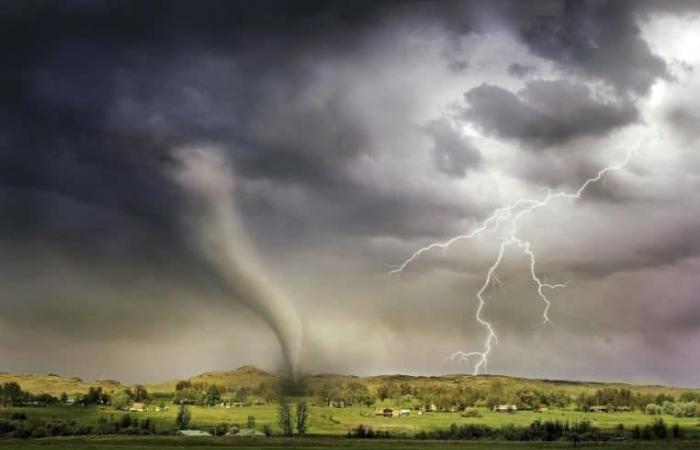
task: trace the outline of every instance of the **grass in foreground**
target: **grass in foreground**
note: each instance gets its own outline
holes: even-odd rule
[[[700,420],[696,418],[678,418],[671,416],[651,416],[638,412],[612,413],[586,413],[568,410],[553,410],[542,412],[495,413],[485,409],[479,411],[480,417],[465,418],[458,413],[445,412],[387,418],[374,416],[374,408],[343,408],[311,407],[308,432],[317,435],[343,436],[360,424],[371,427],[376,431],[388,431],[394,434],[404,434],[410,437],[418,432],[447,428],[452,424],[482,424],[496,429],[504,425],[529,426],[534,420],[579,422],[585,419],[590,420],[591,424],[603,431],[612,430],[620,423],[627,429],[648,424],[656,417],[662,417],[669,426],[678,423],[688,437],[700,438]],[[277,405],[267,405],[227,409],[219,407],[191,407],[193,428],[207,428],[221,423],[245,425],[249,416],[255,416],[257,429],[269,424],[275,434],[281,432],[277,423]],[[126,413],[109,408],[52,406],[43,408],[0,408],[0,418],[8,419],[15,413],[24,412],[30,421],[65,420],[74,420],[79,423],[94,425],[102,415],[117,420]],[[133,412],[128,414],[141,420],[148,418],[154,422],[159,430],[174,429],[177,406],[170,405],[167,411]]]
[[[149,450],[185,447],[198,450],[226,448],[247,449],[271,448],[326,450],[341,448],[352,449],[381,450],[385,449],[414,450],[430,449],[504,450],[563,449],[573,448],[573,444],[565,442],[527,442],[453,441],[378,440],[369,441],[356,439],[309,437],[301,439],[263,438],[194,438],[172,437],[130,437],[108,436],[104,437],[56,438],[32,440],[0,440],[0,448],[31,450],[63,449],[128,450]],[[590,449],[603,447],[607,450],[687,450],[700,448],[700,441],[654,441],[650,442],[630,441],[631,442],[579,443],[576,448]]]

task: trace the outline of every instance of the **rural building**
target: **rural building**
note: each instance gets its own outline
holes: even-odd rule
[[[135,402],[127,409],[131,412],[142,412],[146,410],[146,406],[145,403],[141,402]]]
[[[345,406],[344,401],[340,400],[333,400],[329,401],[329,407],[332,408],[344,408]]]
[[[385,409],[380,409],[375,411],[375,416],[380,417],[393,417],[394,415],[394,409],[392,408],[383,408]],[[398,416],[398,412],[396,415]]]
[[[589,408],[589,411],[592,412],[609,412],[609,408],[606,406],[599,405],[597,406],[593,406]]]
[[[498,405],[494,406],[493,411],[497,413],[505,412],[510,413],[518,412],[517,411],[518,409],[516,405],[509,404],[506,404],[502,405]]]
[[[479,414],[476,408],[472,407],[465,407],[465,408],[461,415],[463,417],[477,417],[480,415]]]
[[[243,428],[245,429],[240,429],[237,433],[233,434],[230,434],[230,436],[237,437],[266,437],[266,435],[262,432],[261,432],[254,429]]]
[[[212,436],[212,434],[208,432],[201,430],[180,430],[176,433],[186,436],[191,437],[208,437]]]
[[[410,410],[408,409],[401,409],[399,412],[399,416],[401,417],[405,417],[410,416]]]

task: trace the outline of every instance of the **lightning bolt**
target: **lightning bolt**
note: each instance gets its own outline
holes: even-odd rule
[[[535,283],[537,295],[544,305],[542,314],[543,326],[552,323],[549,317],[551,302],[547,295],[546,291],[566,287],[570,282],[553,284],[543,282],[536,272],[536,256],[529,241],[521,239],[518,235],[518,227],[521,219],[537,210],[546,206],[556,199],[566,199],[573,201],[579,199],[590,185],[603,179],[609,172],[618,171],[627,165],[639,147],[639,142],[628,150],[625,157],[621,162],[600,169],[596,175],[585,180],[576,191],[568,192],[564,191],[554,192],[549,188],[545,188],[547,193],[542,200],[522,198],[515,201],[508,206],[497,209],[476,228],[467,234],[455,236],[446,241],[433,243],[418,249],[399,265],[393,266],[389,272],[390,275],[399,274],[422,255],[433,250],[440,249],[444,252],[455,243],[472,239],[485,232],[494,232],[502,228],[503,224],[509,221],[509,225],[501,238],[497,254],[494,261],[488,269],[483,284],[476,294],[478,303],[475,315],[476,321],[486,330],[487,334],[481,351],[464,352],[459,350],[447,358],[454,361],[468,361],[476,359],[473,374],[476,375],[487,369],[488,358],[499,339],[492,324],[482,316],[486,303],[484,296],[489,287],[495,283],[502,284],[495,274],[501,264],[506,249],[511,246],[518,247],[529,259],[529,270],[531,279]]]

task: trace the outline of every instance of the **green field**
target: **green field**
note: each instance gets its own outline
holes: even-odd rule
[[[338,448],[376,450],[391,449],[418,450],[426,449],[479,450],[523,450],[546,449],[567,449],[574,448],[572,444],[563,442],[547,443],[536,443],[473,441],[425,441],[403,440],[376,440],[368,441],[337,438],[316,438],[291,439],[269,438],[259,439],[225,438],[128,437],[91,437],[87,438],[55,438],[26,441],[8,440],[0,440],[0,448],[31,450],[47,449],[65,450],[77,448],[87,450],[91,449],[100,450],[146,450],[184,447],[199,450],[225,448],[250,449],[298,449],[329,450]],[[608,450],[688,450],[700,448],[700,442],[686,441],[653,441],[649,442],[610,442],[602,444],[578,444],[576,448],[583,449],[604,448]]]
[[[312,406],[309,421],[309,433],[315,435],[325,435],[344,436],[351,429],[361,424],[372,427],[376,431],[385,430],[411,437],[418,431],[446,428],[453,424],[482,424],[497,428],[507,424],[526,426],[537,420],[579,421],[586,419],[602,430],[611,430],[621,423],[628,429],[638,425],[642,426],[650,423],[654,417],[638,412],[610,413],[586,413],[568,410],[552,410],[540,412],[495,413],[484,408],[479,410],[480,417],[466,418],[455,412],[431,412],[418,416],[414,411],[410,417],[375,417],[373,413],[377,407],[369,408],[335,408]],[[124,413],[140,419],[150,418],[160,430],[173,429],[178,407],[171,405],[166,411],[134,412],[128,413],[108,408],[69,406],[29,407],[16,407],[0,408],[0,418],[10,418],[14,413],[21,412],[26,414],[29,421],[62,420],[68,419],[95,425],[100,416],[118,420]],[[255,416],[256,428],[261,429],[263,425],[271,425],[273,432],[280,432],[277,422],[277,407],[273,405],[233,408],[191,406],[192,426],[196,428],[205,428],[224,423],[245,426],[248,416]],[[662,416],[668,425],[678,423],[689,437],[700,436],[700,418],[678,418],[671,416]]]
[[[485,425],[499,432],[482,435],[497,439],[516,438],[500,429],[508,424],[526,430],[534,421],[580,423],[585,420],[602,433],[597,436],[608,442],[587,445],[579,444],[580,448],[604,446],[609,449],[700,449],[700,418],[694,408],[691,414],[648,415],[644,413],[648,404],[661,405],[669,399],[680,402],[685,397],[699,398],[700,390],[665,386],[549,380],[533,380],[495,375],[453,375],[422,377],[399,375],[356,377],[345,375],[312,375],[303,377],[303,397],[288,398],[294,402],[304,399],[310,407],[307,436],[303,438],[280,438],[277,399],[284,391],[285,374],[267,373],[248,365],[233,371],[204,373],[187,380],[190,384],[182,388],[178,380],[146,385],[149,400],[148,411],[126,412],[111,406],[86,406],[68,404],[90,390],[99,388],[112,397],[131,388],[113,380],[87,382],[75,377],[64,377],[53,374],[23,375],[0,373],[0,383],[17,382],[22,389],[33,394],[49,393],[55,396],[65,393],[63,402],[49,406],[0,407],[0,418],[7,424],[18,424],[23,430],[41,431],[34,436],[66,436],[13,440],[8,432],[0,441],[0,447],[57,449],[80,448],[108,449],[129,448],[137,449],[182,447],[199,448],[231,447],[242,448],[345,448],[372,449],[395,448],[416,449],[431,448],[500,449],[571,448],[573,444],[565,441],[551,443],[474,440],[468,441],[429,441],[413,439],[417,433],[448,429],[452,425]],[[249,416],[253,416],[257,430],[269,427],[273,437],[252,439],[232,437],[191,438],[173,435],[179,406],[173,404],[184,391],[186,400],[217,406],[189,406],[192,420],[189,427],[208,431],[228,429],[233,424],[245,429]],[[646,436],[630,432],[636,427],[649,430],[651,422],[661,417],[668,427],[679,425],[683,440],[633,441],[614,441],[614,436]],[[600,393],[627,394],[627,403],[621,402],[630,412],[580,412],[581,396],[593,398]],[[499,395],[499,404],[515,402],[520,392],[549,402],[538,405],[539,412],[522,410],[512,413],[496,413],[485,407],[491,395]],[[370,402],[354,399],[351,404],[373,404],[343,408],[329,408],[329,398],[347,398],[350,392],[363,392],[371,397]],[[392,440],[348,439],[346,435],[360,425],[378,432],[388,432]],[[461,396],[475,394],[461,405],[477,405],[477,417],[464,417],[458,412],[443,412],[456,406]],[[384,407],[411,409],[409,417],[377,417],[374,412]],[[202,396],[213,386],[218,388],[222,396],[214,402],[202,402]],[[91,425],[93,436],[74,436],[80,432],[62,432],[68,421],[72,430],[86,429],[81,425]],[[150,436],[116,435],[99,436],[100,430],[112,433],[146,431]],[[116,426],[126,414],[139,421],[140,428],[135,425]],[[597,398],[592,405],[612,405],[613,400]],[[247,402],[235,400],[236,394],[246,391]],[[381,395],[389,387],[392,395]],[[419,416],[418,408],[426,412]],[[626,431],[620,434],[619,425]]]

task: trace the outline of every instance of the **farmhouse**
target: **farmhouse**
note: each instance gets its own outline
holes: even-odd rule
[[[464,411],[461,414],[462,417],[477,417],[480,415],[479,414],[476,408],[472,407],[465,407]]]
[[[504,404],[502,405],[498,405],[494,406],[493,411],[497,413],[505,412],[510,413],[518,412],[517,411],[518,409],[516,405],[508,404]]]
[[[375,416],[380,417],[393,417],[395,414],[395,410],[392,408],[383,408],[385,409],[380,409],[375,411]],[[398,416],[398,410],[395,415]]]
[[[240,429],[237,433],[233,434],[231,434],[231,436],[238,437],[266,437],[266,436],[263,432],[255,430],[256,429],[251,429],[243,428],[245,429]]]
[[[127,409],[131,412],[142,412],[146,410],[146,406],[145,403],[141,402],[135,402]]]
[[[401,409],[399,412],[399,416],[401,417],[405,417],[410,416],[410,410],[408,409]]]
[[[600,406],[593,406],[589,408],[589,411],[592,412],[609,412],[609,408],[606,406],[602,406],[598,405]]]
[[[201,430],[180,430],[179,429],[178,434],[190,437],[207,437],[212,436],[212,434],[208,432]]]

